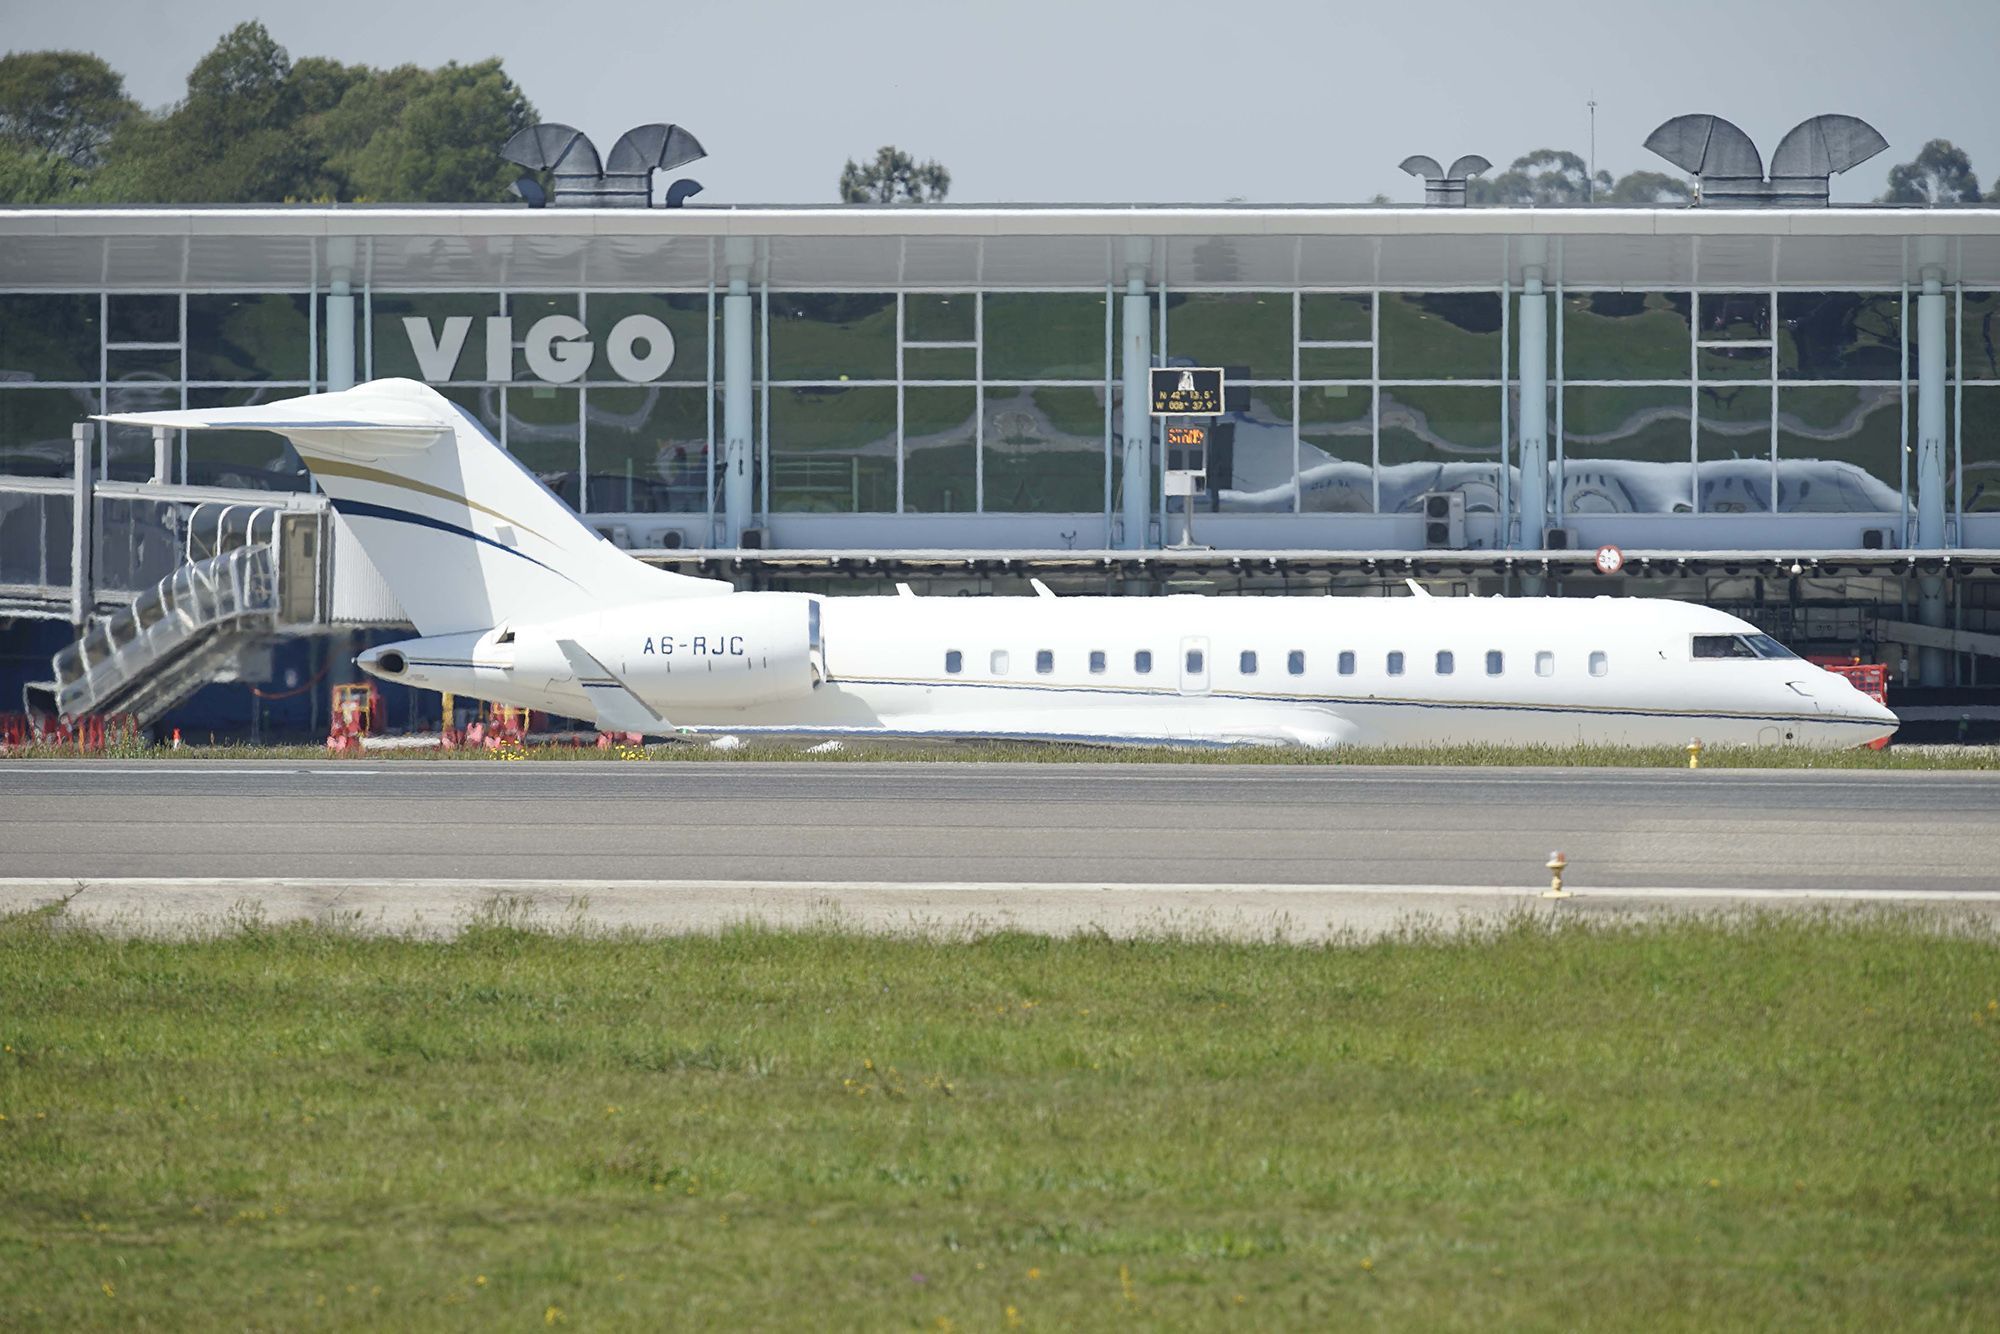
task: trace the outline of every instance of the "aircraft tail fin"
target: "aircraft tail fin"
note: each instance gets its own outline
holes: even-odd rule
[[[633,558],[599,535],[493,440],[472,416],[424,384],[387,378],[348,389],[251,406],[106,415],[104,421],[185,429],[261,429],[286,435],[381,573],[422,636],[569,617],[586,606],[614,606],[649,600],[727,594],[729,584],[657,570]]]

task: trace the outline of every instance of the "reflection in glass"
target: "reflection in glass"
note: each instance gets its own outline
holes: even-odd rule
[[[1976,385],[1966,387],[1962,393],[1961,445],[1962,467],[1957,489],[1963,512],[2000,513],[2000,386]]]
[[[109,349],[106,354],[106,372],[110,381],[131,383],[178,382],[181,378],[181,351],[177,349]]]
[[[1690,295],[1686,293],[1596,291],[1567,295],[1563,301],[1565,378],[1572,380],[1687,380],[1690,362]]]
[[[586,322],[595,353],[588,375],[592,382],[623,383],[605,352],[612,333],[621,320],[633,315],[646,315],[663,323],[674,338],[673,360],[658,381],[703,383],[707,376],[709,304],[707,294],[687,294],[591,292],[585,297]],[[652,356],[653,348],[642,342],[634,347],[636,356]],[[516,323],[517,336],[525,332],[525,327]]]
[[[180,297],[171,294],[115,295],[108,297],[109,318],[107,343],[157,343],[178,344],[180,340]]]
[[[1101,387],[1011,389],[989,386],[986,392],[983,448],[984,508],[987,512],[1102,512],[1105,508],[1105,396]],[[988,337],[992,338],[992,301],[988,298]]]
[[[1814,386],[1782,388],[1777,402],[1777,509],[1781,512],[1887,512],[1901,510],[1901,404],[1899,387]]]
[[[976,350],[971,348],[949,348],[905,347],[903,354],[904,378],[912,380],[947,380],[970,381],[977,377]]]
[[[1380,510],[1385,513],[1416,512],[1423,492],[1456,490],[1465,493],[1467,513],[1499,513],[1501,389],[1448,386],[1385,386],[1380,407],[1379,456]]]
[[[1300,338],[1304,341],[1372,341],[1372,293],[1316,293],[1308,292],[1300,296]]]
[[[0,294],[0,381],[17,382],[30,380],[95,382],[99,377],[99,297],[86,294]]]
[[[74,423],[101,411],[96,388],[51,389],[0,387],[0,475],[54,477],[72,475],[74,456],[71,431]]]
[[[310,488],[305,466],[286,438],[267,431],[205,431],[185,432],[186,485],[304,492]],[[294,387],[249,386],[188,389],[189,408],[227,407],[257,405],[293,397],[300,391]]]
[[[191,294],[187,299],[187,372],[189,380],[305,380],[310,378],[311,314],[309,297],[303,294],[234,294]]]
[[[1024,380],[1053,379],[1102,380],[1105,372],[1107,343],[1106,300],[1101,293],[995,293],[984,298],[985,374],[989,380]]]
[[[1369,348],[1336,348],[1302,347],[1298,350],[1299,366],[1299,379],[1303,381],[1326,380],[1363,380],[1372,378],[1373,349]]]
[[[540,386],[516,386],[506,391],[506,449],[572,508],[581,507],[578,480],[580,465],[580,391],[572,387]]]
[[[771,390],[770,487],[772,511],[824,513],[894,512],[896,505],[896,391],[893,387],[825,388],[803,387]]]
[[[904,391],[903,420],[904,475],[904,510],[908,512],[967,512],[977,509],[976,464],[977,393],[972,387],[958,388],[911,388]]]
[[[1697,390],[1697,508],[1700,513],[1767,512],[1771,506],[1770,432],[1773,394],[1769,386],[1733,385],[1705,385]]]
[[[1380,334],[1382,375],[1389,379],[1498,379],[1501,375],[1501,304],[1497,292],[1469,292],[1461,293],[1383,293]]]
[[[894,380],[896,363],[896,326],[895,297],[880,293],[770,293],[770,378],[779,381]]]
[[[501,433],[501,403],[503,392],[499,386],[457,386],[438,388],[437,392],[444,398],[468,412],[494,442],[498,443]]]
[[[1291,386],[1249,386],[1242,408],[1211,422],[1207,455],[1207,493],[1196,499],[1196,512],[1229,512],[1292,511],[1296,489]],[[1179,513],[1181,499],[1168,497],[1168,512]]]
[[[416,318],[423,321],[415,335],[426,350],[448,346],[445,324],[452,317],[470,317],[463,344],[445,379],[482,382],[486,377],[486,319],[500,314],[498,294],[473,293],[377,294],[371,298],[372,354],[371,378],[397,377],[424,380],[429,378],[423,373],[405,319]]]
[[[586,391],[584,410],[589,477],[584,499],[586,512],[705,513],[709,466],[708,392],[700,386],[647,385],[626,388],[592,387]]]
[[[977,336],[976,297],[970,293],[941,293],[918,292],[906,294],[904,301],[904,342],[973,342]]]
[[[1962,320],[1958,346],[1962,364],[1961,377],[1969,381],[2000,380],[2000,293],[1967,291],[1963,293]]]
[[[1722,292],[1704,292],[1697,295],[1700,324],[1698,338],[1703,341],[1728,341],[1768,339],[1771,333],[1769,292],[1738,293]]]
[[[1235,378],[1253,380],[1287,380],[1291,379],[1293,339],[1291,297],[1283,293],[1234,292],[1230,293],[1170,293],[1167,300],[1166,364],[1239,368]]]
[[[1779,294],[1778,360],[1780,378],[1799,380],[1896,380],[1901,379],[1900,298],[1892,294],[1866,294],[1847,292],[1784,292]]]
[[[1373,391],[1367,386],[1304,386],[1300,390],[1299,486],[1303,511],[1319,513],[1370,513],[1375,509],[1373,479]]]
[[[1685,387],[1568,386],[1564,389],[1562,490],[1559,508],[1563,514],[1645,513],[1682,514],[1693,512],[1693,450],[1690,395]]]
[[[1697,376],[1704,381],[1753,380],[1769,380],[1772,375],[1772,353],[1768,347],[1720,347],[1704,345],[1697,349]]]
[[[100,477],[112,480],[146,480],[152,475],[154,458],[151,428],[129,425],[105,424],[105,450]],[[145,383],[111,386],[107,392],[107,413],[150,412],[182,407],[180,384]]]

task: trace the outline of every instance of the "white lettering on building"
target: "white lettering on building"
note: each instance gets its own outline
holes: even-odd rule
[[[549,383],[571,383],[587,376],[595,359],[596,348],[583,322],[572,316],[557,314],[543,317],[530,326],[520,345],[532,378]],[[607,336],[605,351],[612,373],[626,382],[645,383],[659,379],[672,365],[676,353],[673,335],[664,323],[651,315],[633,314],[618,321]],[[404,317],[403,322],[420,375],[429,383],[455,380],[474,317],[461,315],[434,322],[422,317]],[[505,383],[513,378],[514,320],[506,315],[485,319],[485,380]]]

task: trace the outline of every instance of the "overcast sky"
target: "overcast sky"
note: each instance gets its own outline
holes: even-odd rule
[[[453,0],[0,0],[10,49],[75,48],[101,54],[149,107],[179,99],[188,68],[234,23],[257,17],[290,52],[382,66],[500,58],[544,118],[579,126],[605,150],[629,126],[658,119],[683,124],[711,153],[688,171],[706,184],[701,203],[832,202],[841,164],[889,142],[951,169],[953,202],[1330,201],[1421,200],[1421,187],[1395,167],[1407,155],[1481,153],[1499,166],[1538,146],[1588,151],[1587,101],[1595,95],[1600,168],[1674,170],[1640,146],[1654,126],[1681,112],[1715,112],[1743,126],[1767,158],[1786,129],[1817,112],[1854,113],[1883,131],[1890,150],[1833,182],[1835,202],[1869,200],[1927,138],[1947,137],[1969,152],[1985,186],[2000,172],[2000,11],[1996,0],[1577,0],[1207,0],[996,0],[992,3],[757,0]]]

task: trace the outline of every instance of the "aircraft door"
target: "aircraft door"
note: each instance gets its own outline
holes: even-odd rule
[[[1209,639],[1204,636],[1192,636],[1181,639],[1180,693],[1187,695],[1206,695],[1210,689],[1210,666]]]

